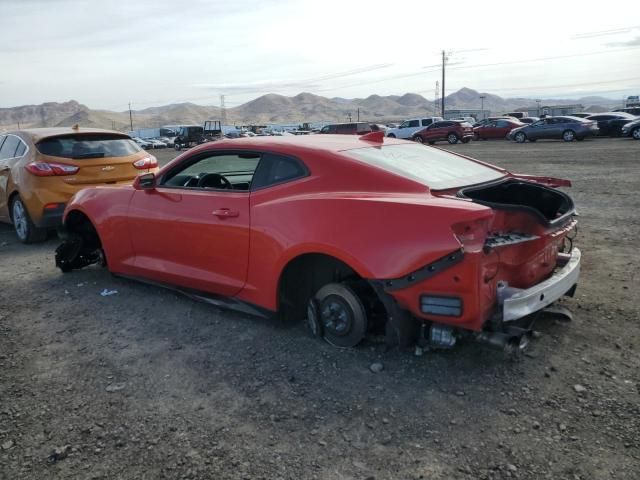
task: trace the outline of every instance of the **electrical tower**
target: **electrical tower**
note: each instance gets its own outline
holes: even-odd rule
[[[435,85],[434,106],[434,116],[441,116],[440,109],[440,94],[439,81],[436,81]]]
[[[220,95],[220,105],[221,121],[221,125],[226,125],[227,123],[226,111],[225,100],[225,95],[221,94],[223,95]]]

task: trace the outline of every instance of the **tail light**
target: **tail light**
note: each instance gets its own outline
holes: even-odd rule
[[[159,165],[158,164],[156,157],[155,157],[151,155],[148,156],[143,158],[133,163],[133,166],[137,169],[145,170],[148,169],[155,168]]]
[[[79,167],[62,163],[46,162],[31,162],[24,167],[30,173],[37,176],[59,176],[74,175],[79,171]]]

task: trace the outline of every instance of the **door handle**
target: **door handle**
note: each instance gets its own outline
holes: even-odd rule
[[[213,214],[214,215],[218,217],[223,219],[226,218],[238,217],[239,216],[239,212],[235,210],[232,210],[228,208],[221,208],[212,212]]]

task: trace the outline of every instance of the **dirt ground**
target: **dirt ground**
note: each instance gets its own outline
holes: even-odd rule
[[[96,266],[64,275],[55,268],[52,254],[59,240],[28,246],[19,244],[9,226],[0,225],[0,479],[402,479],[640,479],[640,311],[638,238],[640,234],[640,142],[624,139],[601,139],[567,144],[553,140],[521,145],[500,141],[456,145],[453,149],[519,172],[567,177],[575,183],[571,191],[581,215],[577,244],[583,251],[583,271],[576,298],[563,301],[576,315],[570,324],[549,320],[536,325],[540,334],[524,358],[511,362],[501,353],[473,343],[462,344],[449,351],[432,351],[420,357],[371,341],[351,350],[340,350],[308,337],[302,326],[284,326],[217,309],[158,288],[115,277]],[[373,374],[369,366],[380,361],[385,369]],[[176,154],[169,151],[158,154],[163,163]],[[103,289],[117,290],[117,294],[101,297]]]

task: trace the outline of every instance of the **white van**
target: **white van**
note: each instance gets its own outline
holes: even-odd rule
[[[405,120],[399,127],[388,129],[386,133],[386,137],[405,139],[410,139],[413,135],[415,133],[431,125],[433,123],[444,119],[440,117],[425,117],[423,118],[418,118]]]

